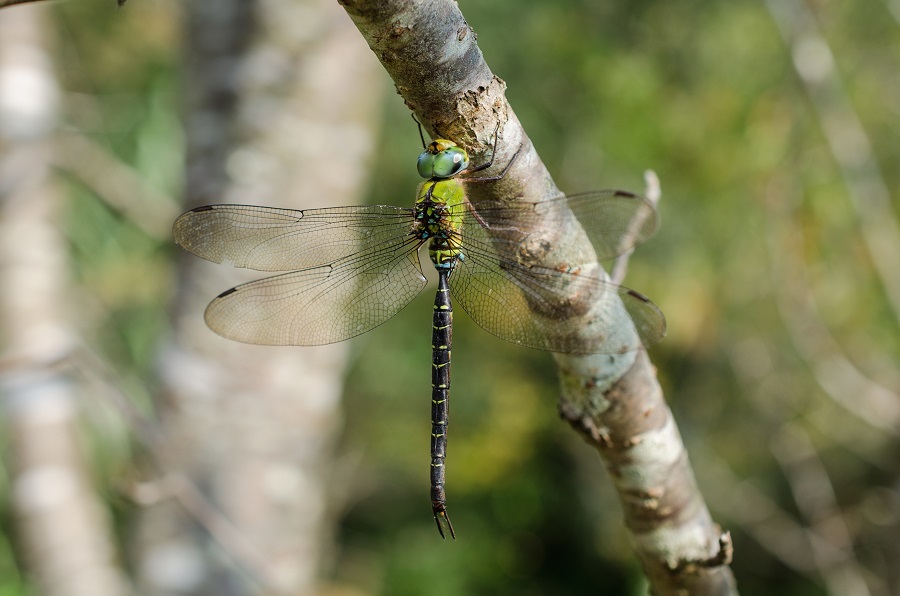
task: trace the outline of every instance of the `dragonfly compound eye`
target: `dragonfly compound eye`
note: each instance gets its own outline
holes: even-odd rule
[[[417,163],[417,169],[420,176],[425,179],[431,178],[434,167],[435,155],[426,150],[419,157]]]
[[[417,169],[420,176],[425,179],[436,178],[452,178],[467,168],[469,164],[469,159],[466,151],[462,148],[445,141],[444,144],[433,143],[418,157]]]
[[[460,173],[468,167],[469,161],[466,151],[460,147],[456,146],[447,149],[434,156],[433,176],[439,178],[450,178]]]

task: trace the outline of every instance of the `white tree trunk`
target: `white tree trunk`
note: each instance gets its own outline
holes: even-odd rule
[[[78,436],[76,403],[72,386],[62,366],[73,345],[66,319],[68,270],[65,244],[60,234],[59,194],[48,166],[58,111],[59,93],[46,43],[43,18],[46,6],[25,6],[4,10],[0,18],[0,288],[0,324],[2,328],[4,372],[2,390],[10,452],[10,485],[18,538],[27,568],[41,594],[48,596],[111,596],[130,592],[116,564],[110,524],[103,502],[96,496]]]
[[[267,593],[314,594],[322,565],[328,562],[336,507],[329,496],[335,438],[341,429],[340,403],[346,362],[346,344],[313,348],[277,348],[242,345],[215,336],[203,323],[203,309],[214,296],[243,280],[259,278],[185,254],[181,256],[179,292],[173,310],[175,334],[161,356],[163,388],[161,403],[165,437],[159,459],[167,473],[174,475],[180,504],[164,503],[148,511],[142,526],[140,570],[143,594],[242,594],[255,582]],[[359,203],[367,171],[364,165],[374,150],[378,100],[383,96],[382,73],[349,20],[337,5],[327,0],[188,2],[186,131],[188,140],[187,207],[228,201],[295,208]],[[197,499],[196,487],[205,495],[206,505]]]

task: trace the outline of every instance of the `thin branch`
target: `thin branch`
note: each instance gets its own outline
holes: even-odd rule
[[[654,593],[733,594],[736,590],[729,566],[729,540],[713,522],[697,486],[671,412],[666,405],[653,368],[645,352],[579,356],[553,354],[560,369],[562,388],[560,412],[587,441],[597,448],[615,483],[636,550]],[[454,2],[447,0],[400,1],[339,0],[396,84],[397,90],[430,133],[455,140],[478,159],[488,154],[495,129],[499,137],[493,174],[499,172],[517,151],[518,156],[502,179],[493,184],[471,185],[470,199],[474,205],[501,201],[508,206],[558,197],[560,193],[504,96],[505,83],[490,72],[475,41],[475,35]],[[569,263],[583,263],[593,250],[571,213],[554,212],[542,220],[532,211],[521,223],[522,232],[547,247],[544,267],[556,267]],[[625,312],[617,320],[623,327],[632,325]]]
[[[810,532],[816,539],[812,541],[812,552],[816,566],[831,594],[852,594],[862,596],[870,594],[859,565],[854,556],[851,532],[838,507],[835,491],[824,465],[819,457],[806,433],[795,423],[787,423],[772,440],[772,452],[783,469],[799,511],[805,517]]]
[[[898,23],[900,23],[900,1],[896,0],[884,0],[884,3],[889,12]]]
[[[776,501],[767,495],[749,479],[740,478],[728,466],[726,462],[710,452],[701,452],[700,459],[704,484],[710,487],[708,491],[714,498],[716,508],[737,524],[761,546],[768,551],[779,561],[798,573],[813,580],[820,578],[813,552],[813,538],[808,530],[791,515],[780,507]]]
[[[815,582],[824,580],[833,595],[877,593],[888,594],[888,588],[884,579],[860,569],[854,569],[851,574],[856,576],[844,584],[841,571],[832,567],[842,565],[852,554],[838,548],[828,534],[828,525],[818,529],[805,526],[790,513],[784,510],[751,479],[738,477],[725,461],[709,450],[698,449],[702,478],[718,510],[736,523],[763,548],[769,552],[779,561],[797,573]],[[853,590],[851,583],[862,579],[863,574],[869,585]],[[835,589],[843,584],[852,587],[847,589]],[[804,499],[795,493],[795,498]]]
[[[792,225],[791,216],[786,207],[789,203],[775,181],[769,188],[767,230],[767,245],[775,299],[782,320],[795,348],[810,368],[817,383],[830,398],[849,413],[873,427],[895,436],[900,435],[900,395],[866,376],[844,354],[839,343],[831,334],[820,316],[815,298],[810,290],[806,265],[800,257],[803,239],[800,226]]]
[[[136,400],[122,389],[127,384],[120,374],[102,357],[86,344],[79,343],[59,362],[59,366],[64,366],[69,374],[83,383],[90,389],[89,395],[98,397],[105,405],[113,407],[131,434],[141,446],[151,452],[156,451],[164,440],[155,421],[147,414],[141,411],[135,404]]]
[[[263,549],[252,543],[245,534],[211,503],[192,479],[182,473],[162,472],[162,476],[156,481],[132,484],[130,494],[136,503],[148,507],[168,498],[172,498],[187,512],[189,516],[206,530],[214,541],[222,550],[222,555],[231,559],[235,571],[257,588],[275,596],[288,596],[288,592],[265,580],[271,576],[271,561],[265,557]]]
[[[135,503],[145,507],[170,498],[175,500],[193,520],[206,530],[225,555],[235,563],[235,569],[247,579],[272,594],[284,593],[269,579],[271,571],[262,553],[264,549],[255,544],[234,525],[228,518],[198,487],[196,482],[187,475],[171,471],[179,468],[175,453],[171,455],[165,446],[169,438],[156,421],[136,407],[133,400],[122,388],[126,383],[116,371],[87,345],[81,344],[64,357],[57,365],[66,367],[95,390],[90,393],[99,395],[114,407],[140,445],[145,451],[148,466],[158,479],[132,483],[124,488]]]
[[[659,202],[661,198],[661,187],[659,179],[656,173],[652,170],[647,169],[644,173],[645,187],[645,196],[654,207],[658,207]],[[627,273],[629,260],[635,249],[631,249],[616,258],[610,276],[612,282],[618,285],[623,283]],[[644,220],[636,218],[631,224],[632,229],[638,230],[643,226]]]
[[[862,237],[868,249],[870,257],[884,287],[895,318],[900,321],[900,242],[900,227],[891,204],[891,193],[885,181],[867,134],[847,95],[827,42],[822,36],[814,17],[804,0],[767,0],[766,4],[792,54],[794,66],[812,104],[836,163],[839,167],[860,224]]]
[[[54,165],[79,179],[112,208],[120,212],[135,225],[151,237],[168,239],[171,234],[171,223],[179,212],[176,200],[153,188],[132,168],[125,164],[100,145],[83,135],[75,134],[61,134],[56,137],[56,150],[53,155]]]

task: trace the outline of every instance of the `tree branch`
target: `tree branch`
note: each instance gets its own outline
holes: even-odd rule
[[[29,3],[38,1],[40,0],[0,0],[0,8],[3,8],[19,4]]]
[[[46,0],[0,0],[0,9],[20,4],[42,2]],[[121,7],[125,4],[126,0],[117,0],[117,6]]]
[[[653,170],[646,170],[644,173],[645,185],[645,196],[654,207],[658,207],[659,202],[661,198],[661,190],[659,178]],[[634,251],[633,248],[618,256],[615,260],[610,276],[613,283],[618,285],[622,284],[627,274],[629,260]],[[632,229],[639,229],[645,223],[638,218],[630,224]]]
[[[672,414],[665,403],[652,366],[645,352],[580,356],[554,354],[562,379],[561,414],[600,454],[615,483],[636,550],[654,593],[736,594],[730,568],[730,539],[714,524],[696,484]],[[399,93],[431,135],[453,139],[475,156],[474,163],[484,162],[490,150],[495,129],[499,137],[492,172],[499,172],[518,150],[518,156],[503,178],[495,184],[469,186],[473,206],[494,201],[513,206],[519,201],[541,201],[561,195],[504,96],[505,83],[491,73],[477,45],[475,35],[454,2],[447,0],[339,0],[392,78]],[[571,213],[553,213],[538,222],[533,216],[522,222],[524,234],[541,240],[547,248],[544,267],[594,261],[592,247]],[[623,313],[622,325],[632,324]]]

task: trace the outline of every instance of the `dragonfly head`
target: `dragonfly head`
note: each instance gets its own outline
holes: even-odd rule
[[[418,158],[417,167],[419,175],[426,179],[436,178],[441,179],[452,178],[466,169],[469,164],[469,158],[466,151],[451,141],[443,139],[437,139],[431,142]]]

